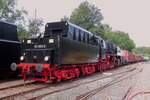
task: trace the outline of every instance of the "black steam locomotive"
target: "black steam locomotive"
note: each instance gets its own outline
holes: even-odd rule
[[[12,70],[16,70],[16,67],[17,65],[20,61],[21,48],[19,47],[21,47],[21,43],[19,42],[17,32],[17,26],[12,24],[1,21],[0,22],[0,71],[1,73],[5,72],[7,75],[7,72]]]
[[[109,66],[112,66],[116,59],[113,59],[116,57],[117,49],[116,45],[110,42],[106,42],[100,37],[78,26],[67,21],[68,22],[59,22],[47,23],[45,27],[45,32],[43,37],[35,38],[31,38],[23,40],[22,41],[22,46],[23,50],[22,55],[20,58],[21,62],[18,66],[19,69],[21,69],[21,74],[24,78],[25,79],[29,77],[34,80],[47,82],[50,81],[57,80],[57,81],[69,79],[76,77],[79,77],[80,74],[87,75],[93,73],[96,71],[104,70],[109,68]]]

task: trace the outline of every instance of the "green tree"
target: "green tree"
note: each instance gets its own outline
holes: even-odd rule
[[[6,21],[12,23],[14,23],[18,25],[18,29],[19,33],[18,31],[19,36],[24,37],[20,35],[23,33],[25,32],[23,31],[22,33],[22,29],[26,30],[25,29],[24,26],[25,28],[25,15],[27,15],[27,12],[23,9],[17,9],[16,6],[16,2],[18,1],[14,0],[0,0],[0,20]]]
[[[105,33],[105,31],[99,26],[95,27],[93,27],[89,29],[90,33],[91,31],[92,33],[97,35],[103,38]]]
[[[86,1],[84,2],[82,2],[79,6],[78,8],[77,8],[73,11],[69,20],[77,25],[78,25],[88,30],[89,30],[95,26],[97,26],[101,25],[101,20],[102,22],[103,17],[101,13],[101,10],[99,9],[94,5],[90,4]]]
[[[99,26],[99,28],[106,32],[108,32],[112,31],[112,27],[111,27],[107,24],[103,24]]]
[[[20,20],[22,24],[24,20],[24,15],[28,14],[27,13],[24,9],[20,9],[22,10],[16,8],[16,0],[0,0],[0,19],[8,22],[14,23],[18,23]]]
[[[135,48],[135,44],[133,40],[131,39],[127,33],[120,31],[108,31],[110,32],[105,32],[104,37],[106,39],[113,42],[123,49],[129,50],[130,51]]]
[[[96,34],[97,35],[101,36],[102,38],[106,38],[104,36],[106,35],[103,35],[107,32],[111,32],[112,30],[112,29],[109,25],[105,24],[100,24],[102,25],[95,26],[89,29],[90,32],[91,30],[91,32]]]
[[[24,39],[29,37],[28,31],[27,30],[24,26],[20,25],[18,25],[18,30],[19,28],[18,33],[19,40],[20,39]]]
[[[140,47],[133,49],[133,51],[134,53],[146,56],[150,58],[150,47]]]
[[[30,35],[37,35],[35,34],[40,33],[40,28],[43,24],[43,20],[41,19],[30,19],[29,22],[29,26],[27,27],[29,27],[28,31]]]
[[[130,50],[131,51],[134,47],[135,49],[135,44],[133,40],[131,39],[127,33],[119,31],[112,31],[112,28],[107,24],[101,24],[101,22],[103,18],[102,14],[101,13],[100,9],[99,9],[94,5],[90,4],[86,1],[80,4],[78,8],[77,8],[73,11],[69,20],[74,23],[90,31],[95,34],[99,35],[100,36],[106,40],[111,41],[117,45],[124,49]]]

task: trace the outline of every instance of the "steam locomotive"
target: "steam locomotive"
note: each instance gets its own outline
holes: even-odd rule
[[[126,53],[123,51],[113,43],[109,41],[106,41],[99,36],[88,31],[68,21],[65,22],[57,22],[47,23],[45,27],[45,31],[43,37],[34,38],[30,38],[22,40],[22,51],[20,59],[20,64],[18,64],[18,69],[20,70],[20,74],[24,79],[25,80],[29,79],[37,81],[46,82],[51,82],[71,79],[83,75],[87,75],[91,74],[95,72],[102,71],[116,67],[119,67],[120,65],[141,61],[144,59],[141,56],[136,59],[136,55],[134,55],[135,58],[131,57],[128,59],[130,55],[126,52]]]
[[[5,73],[5,75],[9,73],[7,72],[11,72],[12,70],[16,70],[17,63],[18,65],[20,61],[21,51],[21,43],[18,39],[17,30],[17,26],[12,24],[1,21],[0,22],[0,71],[2,76],[2,73]]]

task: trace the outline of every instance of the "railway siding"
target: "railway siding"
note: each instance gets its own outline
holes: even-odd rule
[[[148,62],[144,64],[144,68],[142,72],[141,74],[140,72],[139,78],[138,78],[136,83],[134,87],[132,87],[132,88],[126,97],[125,100],[149,100],[150,96],[150,62]]]
[[[35,82],[33,81],[28,81],[18,80],[14,80],[16,81],[12,81],[1,83],[0,84],[0,90],[9,89],[7,88],[12,88],[23,85],[25,85]]]

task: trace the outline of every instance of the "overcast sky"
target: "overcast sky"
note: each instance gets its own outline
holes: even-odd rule
[[[123,31],[128,32],[131,37],[135,42],[137,45],[138,46],[150,46],[150,11],[147,10],[150,10],[150,0],[86,0],[88,1],[93,4],[94,4],[99,8],[100,8],[104,17],[104,23],[106,23],[110,25],[114,30],[119,30]],[[38,18],[42,18],[45,22],[55,21],[59,21],[63,16],[70,16],[71,12],[76,8],[77,8],[80,3],[84,1],[85,0],[18,0],[18,6],[20,7],[24,7],[29,13],[29,17],[34,17],[35,8],[37,10],[37,14]]]

